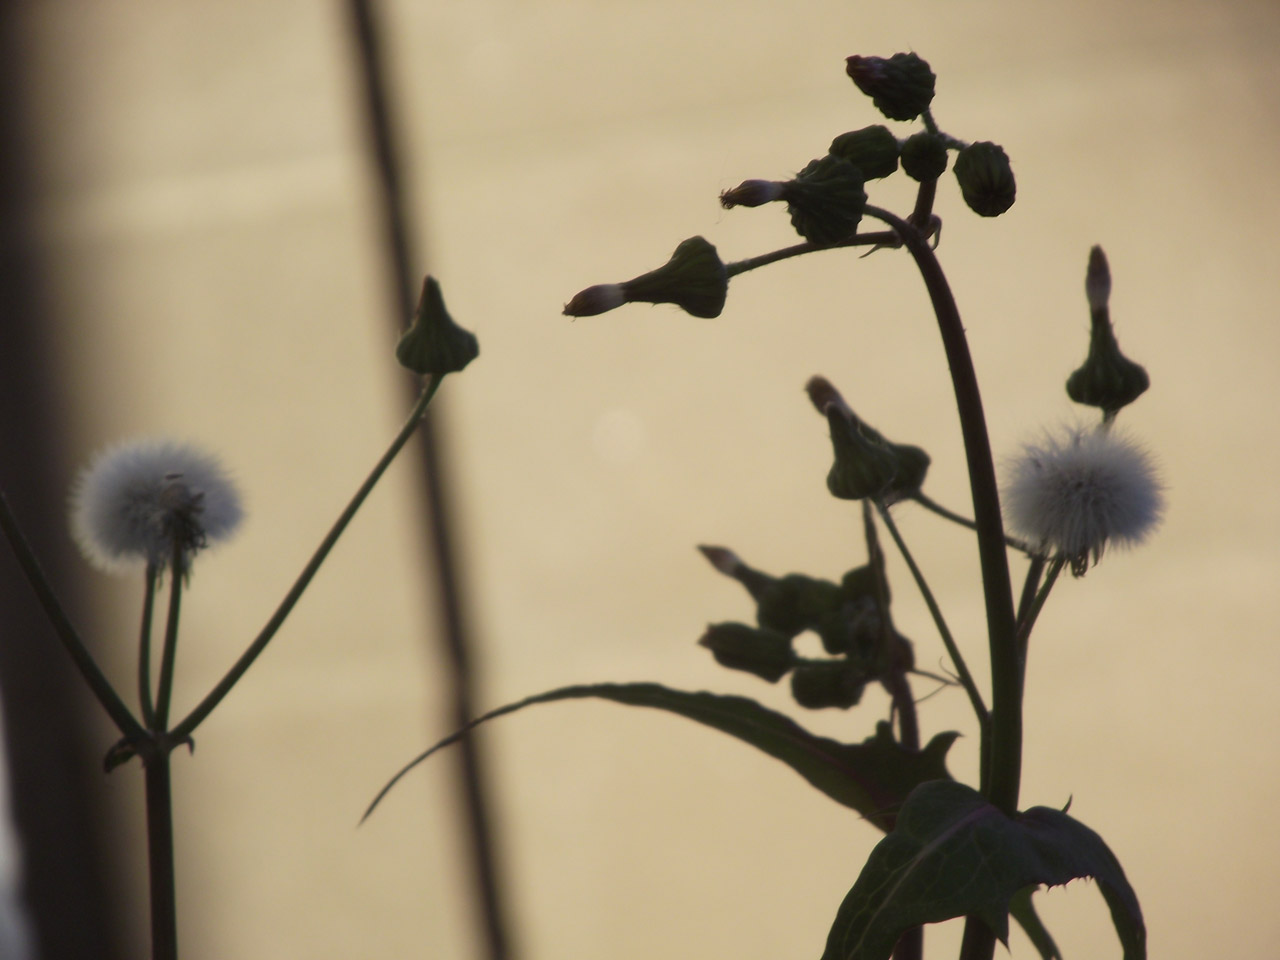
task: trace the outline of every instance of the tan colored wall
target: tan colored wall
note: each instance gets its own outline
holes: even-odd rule
[[[565,682],[634,678],[748,693],[782,707],[785,693],[717,669],[693,643],[707,621],[747,617],[747,600],[695,554],[695,542],[726,543],[763,568],[835,575],[862,559],[856,510],[825,495],[828,442],[800,387],[820,371],[883,431],[933,453],[933,496],[964,508],[963,465],[945,370],[921,286],[903,255],[827,253],[739,278],[718,321],[642,306],[570,324],[558,309],[581,286],[629,277],[661,262],[680,238],[702,233],[733,259],[794,242],[781,211],[720,211],[715,196],[747,176],[783,177],[877,114],[842,74],[845,55],[916,49],[940,74],[935,116],[954,135],[1003,143],[1019,177],[1018,205],[1000,221],[979,221],[944,183],[942,248],[976,352],[997,449],[1074,415],[1060,384],[1083,356],[1088,319],[1081,284],[1089,245],[1103,243],[1115,274],[1113,313],[1124,349],[1152,372],[1153,390],[1122,419],[1157,453],[1169,485],[1169,520],[1152,544],[1059,588],[1033,641],[1024,802],[1064,805],[1112,842],[1144,902],[1154,958],[1267,957],[1280,935],[1274,910],[1278,531],[1276,247],[1280,15],[1263,2],[704,2],[389,3],[386,21],[419,225],[454,316],[479,334],[483,356],[444,395],[487,707]],[[40,203],[77,423],[72,460],[137,433],[179,436],[219,451],[241,482],[251,516],[239,539],[200,561],[185,610],[177,702],[193,703],[253,634],[402,418],[344,22],[335,4],[135,2],[33,4],[23,11],[45,63],[32,85],[47,115]],[[175,763],[182,943],[188,959],[475,956],[447,758],[412,775],[363,829],[354,823],[382,780],[445,729],[411,468],[393,470],[269,653],[201,732],[196,757]],[[813,955],[876,833],[775,764],[716,734],[664,717],[588,703],[553,706],[494,725],[486,737],[523,958],[782,957]],[[981,664],[981,608],[970,540],[907,507],[901,519],[964,645]],[[1067,957],[1119,955],[1097,889],[1079,883],[1041,900]],[[115,677],[129,684],[136,585],[92,575]],[[971,778],[977,742],[962,694],[951,690],[922,705],[924,730],[967,728],[951,766]],[[900,569],[897,617],[929,668],[943,655]],[[854,740],[888,710],[876,694],[855,713],[814,717],[813,727]],[[141,838],[137,771],[126,768],[107,787]],[[909,194],[893,183],[872,196],[901,210]]]

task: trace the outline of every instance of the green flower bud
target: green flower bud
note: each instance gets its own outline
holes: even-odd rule
[[[890,441],[885,441],[897,460],[898,468],[892,488],[895,500],[921,489],[932,459],[923,449],[913,445],[898,444]]]
[[[860,91],[873,98],[873,104],[888,118],[901,121],[913,120],[928,109],[935,92],[935,76],[926,61],[912,53],[898,53],[889,58],[851,56],[846,59],[846,71]]]
[[[1016,184],[1009,160],[1003,149],[995,143],[985,141],[972,144],[960,150],[954,165],[954,172],[961,188],[963,197],[968,206],[981,216],[993,217],[1002,214],[1014,204],[1016,193]]]
[[[562,310],[565,315],[577,317],[597,315],[629,302],[674,303],[693,316],[711,318],[721,314],[727,296],[728,280],[727,272],[713,245],[700,236],[681,241],[667,263],[652,271],[620,284],[606,284],[593,286],[576,294]]]
[[[1117,412],[1147,390],[1150,383],[1148,374],[1142,366],[1128,359],[1121,353],[1110,321],[1108,303],[1111,281],[1106,258],[1100,246],[1093,246],[1086,277],[1086,291],[1090,306],[1092,323],[1089,350],[1084,364],[1070,375],[1066,384],[1067,393],[1074,402],[1100,408],[1108,421],[1114,418]]]
[[[841,589],[847,600],[851,602],[860,602],[868,599],[875,603],[876,593],[876,576],[875,572],[870,564],[864,564],[845,573],[841,581]],[[888,582],[884,585],[886,605],[890,601]]]
[[[837,458],[828,476],[828,487],[835,496],[847,499],[882,496],[893,501],[922,487],[930,462],[928,454],[919,447],[892,443],[857,417],[834,386],[822,376],[813,376],[806,384],[806,391],[815,408],[827,417]]]
[[[832,404],[825,409],[836,459],[826,479],[830,493],[839,498],[857,500],[869,497],[895,500],[921,488],[930,463],[927,453],[918,447],[891,443],[845,408]]]
[[[871,659],[879,645],[883,623],[872,597],[864,597],[857,601],[845,603],[839,611],[826,618],[816,630],[827,653],[852,657],[864,663]]]
[[[478,340],[474,334],[456,325],[446,309],[438,282],[431,276],[425,278],[417,310],[410,326],[402,335],[396,347],[396,357],[401,365],[421,375],[441,376],[460,371],[479,355]]]
[[[920,182],[935,181],[946,170],[948,158],[945,138],[939,134],[922,131],[910,136],[903,144],[901,150],[901,162],[903,170],[911,177]]]
[[[858,500],[878,497],[889,489],[897,472],[897,462],[892,452],[882,443],[877,442],[867,435],[859,419],[834,405],[828,405],[826,412],[835,459],[827,477],[827,486],[832,495],[841,499]]]
[[[796,666],[792,672],[791,687],[793,697],[800,705],[810,709],[834,707],[846,709],[859,703],[865,684],[870,678],[858,667],[845,660],[834,660],[825,662],[807,663]]]
[[[788,637],[768,629],[757,629],[741,623],[722,623],[710,625],[698,643],[710,650],[718,663],[728,668],[746,671],[772,683],[776,682],[790,670],[795,660]]]
[[[810,242],[819,245],[831,245],[850,239],[856,233],[866,202],[862,172],[846,159],[829,155],[811,162],[792,180],[783,185],[783,197],[787,202],[792,224],[799,234]]]
[[[896,138],[884,125],[875,125],[838,135],[831,143],[828,153],[849,160],[861,173],[864,179],[877,179],[889,176],[898,169],[899,144]]]
[[[799,574],[791,574],[776,580],[757,597],[757,621],[761,626],[792,637],[807,629],[814,629],[834,612],[839,610],[844,601],[839,585],[830,581],[818,579]]]

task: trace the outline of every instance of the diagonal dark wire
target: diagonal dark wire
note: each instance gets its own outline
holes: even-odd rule
[[[397,333],[414,311],[414,295],[421,279],[412,267],[405,201],[391,120],[376,17],[370,0],[350,0],[351,25],[357,52],[371,150],[376,167],[390,283],[392,287]],[[449,721],[455,730],[464,727],[473,716],[472,701],[473,676],[470,666],[468,632],[463,611],[462,589],[449,523],[449,500],[436,407],[429,408],[420,428],[424,486],[437,579],[437,599],[442,621],[441,638],[446,659],[451,669]],[[509,960],[511,955],[497,873],[493,834],[489,819],[482,764],[474,737],[469,735],[460,740],[461,784],[474,873],[482,910],[483,922],[489,960]],[[418,383],[407,385],[416,395]]]

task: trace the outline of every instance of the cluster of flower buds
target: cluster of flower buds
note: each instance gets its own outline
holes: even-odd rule
[[[925,129],[900,140],[882,123],[843,133],[832,140],[826,155],[811,161],[790,180],[748,179],[720,194],[722,207],[754,207],[777,201],[785,202],[794,230],[816,248],[855,242],[867,202],[866,182],[890,176],[900,168],[920,184],[932,184],[947,170],[950,150],[957,152],[954,170],[966,203],[982,216],[996,216],[1011,208],[1017,190],[1009,160],[1001,147],[989,142],[968,144],[939,132],[930,113],[936,78],[928,63],[914,53],[899,53],[889,57],[853,56],[846,59],[846,73],[887,118],[903,122],[923,118]],[[564,314],[575,317],[598,315],[630,302],[674,303],[695,317],[718,317],[726,299],[729,273],[711,244],[699,236],[682,242],[666,265],[623,283],[597,284],[578,293],[564,306]]]
[[[927,453],[919,447],[893,443],[858,418],[831,383],[824,378],[815,376],[805,386],[814,407],[827,418],[834,451],[834,462],[827,476],[828,490],[839,499],[859,500],[869,498],[892,503],[921,489],[931,461]]]
[[[965,145],[936,131],[929,113],[935,90],[935,76],[926,61],[911,53],[898,53],[888,58],[857,56],[847,58],[846,71],[855,84],[885,116],[893,120],[910,121],[924,115],[927,129],[914,135],[902,144],[899,152],[904,172],[921,183],[936,180],[946,169],[948,148],[958,149],[954,171],[966,203],[981,216],[997,216],[1012,207],[1016,193],[1016,185],[1007,154],[997,145],[988,141]]]
[[[798,703],[808,708],[848,708],[858,703],[865,685],[878,679],[888,669],[911,663],[910,642],[885,626],[876,597],[875,573],[866,565],[847,572],[839,583],[796,573],[777,578],[748,566],[734,552],[722,547],[702,546],[700,550],[718,571],[742,583],[756,604],[756,626],[729,622],[710,625],[698,643],[710,650],[719,664],[775,682],[790,672],[792,693]],[[798,656],[791,645],[795,637],[808,630],[818,634],[829,659],[811,659]],[[889,603],[887,586],[883,587],[883,603]]]

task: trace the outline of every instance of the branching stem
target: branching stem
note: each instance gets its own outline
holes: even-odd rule
[[[899,530],[889,510],[883,501],[877,500],[875,506],[908,567],[927,606],[955,668],[956,675],[968,695],[979,724],[983,741],[988,738],[990,719],[989,712],[933,594]]]

